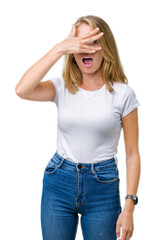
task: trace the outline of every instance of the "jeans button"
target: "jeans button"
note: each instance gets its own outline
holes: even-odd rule
[[[78,164],[78,168],[81,169],[82,167],[82,165],[80,164]]]

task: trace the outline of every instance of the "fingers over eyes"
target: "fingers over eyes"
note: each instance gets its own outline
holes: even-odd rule
[[[99,33],[98,35],[87,38],[89,39],[85,39],[84,38],[83,43],[91,43],[91,42],[101,38],[104,34],[103,32]]]
[[[80,36],[83,40],[84,39],[92,36],[98,32],[99,30],[99,28],[97,28],[93,30],[88,33],[85,34]]]

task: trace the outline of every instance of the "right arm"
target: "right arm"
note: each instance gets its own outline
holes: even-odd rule
[[[73,24],[72,30],[67,38],[63,41],[57,44],[45,55],[28,69],[24,74],[16,86],[15,90],[17,95],[22,98],[29,100],[44,101],[53,101],[55,97],[55,93],[56,93],[55,87],[51,80],[44,81],[40,82],[50,69],[62,56],[66,54],[77,53],[94,53],[102,49],[100,47],[92,46],[88,45],[93,41],[98,39],[103,36],[100,34],[95,35],[99,30],[100,29],[95,29],[89,33],[86,34],[80,37],[75,37],[76,29],[74,25]]]
[[[52,100],[53,102],[55,95],[55,88],[53,83],[49,79],[48,81],[40,82],[50,69],[63,55],[62,51],[59,49],[59,45],[55,45],[49,52],[38,61],[29,68],[24,74],[19,82],[16,86],[15,90],[17,95],[22,98],[30,100],[43,101],[48,101]]]

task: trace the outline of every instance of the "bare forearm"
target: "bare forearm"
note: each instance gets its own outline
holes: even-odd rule
[[[140,173],[141,167],[140,162],[140,158],[139,154],[131,157],[129,157],[127,158],[126,163],[127,181],[127,185],[126,194],[128,194],[137,195],[138,185],[139,185]],[[127,199],[125,202],[125,204],[124,208],[126,211],[133,212],[134,208],[134,204],[132,200],[131,199]]]
[[[54,64],[61,58],[63,54],[61,50],[60,52],[59,44],[57,44],[47,53],[39,60],[28,69],[24,74],[19,82],[16,87],[16,91],[26,95],[28,93],[32,92],[34,89],[47,73]]]

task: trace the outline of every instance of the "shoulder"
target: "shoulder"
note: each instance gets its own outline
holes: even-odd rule
[[[136,99],[136,94],[133,88],[127,84],[119,82],[114,82],[113,86],[112,86],[114,90],[112,93],[112,94],[116,100],[119,100],[119,102],[123,102],[122,103],[126,101],[134,101],[132,100]]]
[[[112,91],[113,95],[122,97],[124,94],[127,87],[129,87],[128,84],[123,83],[119,82],[113,82],[112,89],[113,87],[113,93]]]
[[[133,88],[127,84],[119,82],[114,82],[112,88],[113,86],[114,92],[114,93],[118,94],[122,94],[124,97],[124,95],[129,96],[130,95],[134,95],[135,93]]]
[[[127,86],[129,85],[124,83],[118,82],[113,82],[113,85],[112,86],[114,90],[123,90],[123,92],[126,87]]]
[[[58,77],[53,77],[48,80],[51,80],[55,86],[56,90],[59,90],[61,87],[65,85],[65,82],[62,76]]]
[[[64,80],[62,76],[57,76],[59,77],[53,77],[48,80],[51,80],[53,82],[60,83],[62,83],[60,84],[64,83]]]

